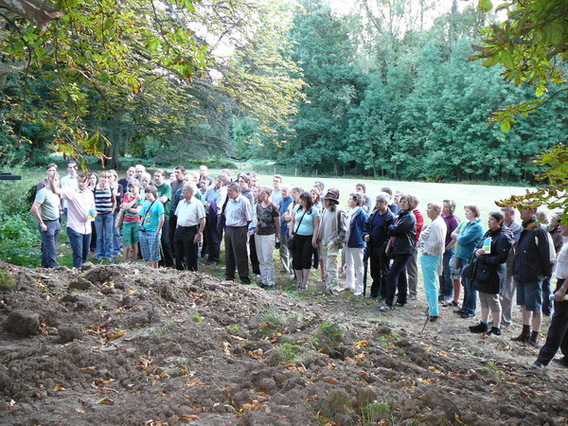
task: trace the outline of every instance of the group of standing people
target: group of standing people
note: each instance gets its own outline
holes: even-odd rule
[[[374,209],[363,182],[348,197],[348,209],[342,207],[338,188],[324,189],[324,183],[318,180],[310,190],[285,184],[279,174],[273,177],[272,188],[260,186],[254,173],[240,173],[234,181],[227,169],[214,179],[203,165],[199,174],[188,173],[183,166],[177,166],[169,176],[161,168],[154,172],[154,182],[142,166],[128,169],[125,179],[119,180],[115,171],[103,172],[98,180],[78,172],[76,163],[68,162],[67,176],[59,180],[56,165],[48,165],[46,178],[40,184],[32,209],[42,236],[42,267],[57,267],[56,245],[61,226],[61,213],[65,217],[75,268],[87,260],[92,229],[96,234],[96,258],[109,260],[123,250],[126,261],[137,261],[140,255],[153,267],[163,266],[195,271],[200,261],[218,264],[222,239],[225,243],[225,279],[234,281],[237,271],[242,284],[250,284],[250,264],[260,287],[274,287],[277,279],[272,251],[279,249],[283,274],[288,274],[298,290],[307,289],[311,267],[320,269],[321,279],[331,296],[347,290],[358,296],[365,294],[367,266],[371,277],[369,296],[381,300],[380,312],[404,306],[417,295],[418,262],[421,267],[428,308],[427,319],[435,322],[440,316],[440,307],[453,307],[456,314],[465,319],[474,318],[478,301],[482,310],[479,324],[469,327],[471,332],[501,335],[501,325],[510,325],[515,292],[522,314],[524,331],[513,340],[538,347],[543,315],[552,314],[550,280],[558,252],[557,288],[552,297],[563,308],[559,294],[567,289],[563,284],[566,272],[566,250],[561,250],[568,228],[560,223],[560,215],[555,215],[550,224],[545,225],[533,205],[520,208],[521,225],[514,220],[515,209],[507,207],[489,214],[485,232],[478,206],[465,205],[463,222],[455,215],[456,203],[450,199],[426,204],[427,225],[418,207],[419,201],[415,195],[394,192],[385,186],[376,197]],[[556,307],[554,318],[566,312]],[[568,342],[562,341],[563,348],[568,354]],[[339,279],[340,273],[346,274],[344,284]],[[565,328],[556,333],[565,337]]]

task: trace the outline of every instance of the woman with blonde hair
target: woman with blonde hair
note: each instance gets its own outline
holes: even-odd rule
[[[354,291],[355,296],[363,295],[364,289],[364,265],[363,260],[366,243],[363,237],[364,229],[368,216],[363,207],[365,200],[361,193],[353,193],[349,195],[348,205],[350,208],[347,215],[346,250],[346,277],[345,288]]]

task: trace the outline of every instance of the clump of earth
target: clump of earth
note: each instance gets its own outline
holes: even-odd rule
[[[13,280],[2,278],[0,289],[0,424],[198,424],[202,425],[407,424],[560,424],[568,421],[567,368],[551,364],[544,373],[532,374],[527,368],[536,358],[537,350],[509,340],[520,331],[520,318],[500,336],[473,335],[466,329],[476,321],[456,318],[449,308],[442,308],[441,320],[432,324],[421,319],[426,307],[423,295],[403,308],[382,314],[377,311],[377,302],[343,293],[340,297],[327,296],[321,287],[302,292],[270,290],[220,280],[201,273],[153,270],[141,265],[85,265],[79,272],[62,267],[51,270],[20,268],[0,262],[0,266]]]

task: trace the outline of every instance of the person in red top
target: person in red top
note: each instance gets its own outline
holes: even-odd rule
[[[138,225],[140,221],[140,215],[139,215],[142,205],[142,197],[140,194],[140,182],[136,179],[132,179],[128,184],[128,191],[124,195],[121,206],[121,210],[124,210],[124,216],[122,228],[123,242],[125,258],[125,262],[136,262],[138,258],[138,250],[139,236]]]
[[[418,208],[419,200],[416,196],[415,198],[416,204],[416,208],[413,209],[413,212],[416,218],[416,224],[415,247],[413,247],[413,251],[412,256],[409,260],[407,264],[408,285],[409,289],[409,300],[415,300],[417,294],[418,272],[417,262],[418,254],[417,246],[420,238],[421,233],[424,223],[424,218]]]

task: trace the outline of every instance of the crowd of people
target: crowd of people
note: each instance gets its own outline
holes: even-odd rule
[[[340,202],[340,191],[317,180],[311,189],[288,185],[279,174],[273,177],[271,186],[261,186],[254,172],[240,173],[233,179],[230,170],[224,170],[215,178],[209,176],[207,166],[201,166],[198,173],[189,172],[182,166],[176,166],[170,174],[159,168],[151,176],[142,165],[129,168],[121,180],[115,170],[87,174],[79,173],[76,162],[70,161],[67,166],[67,175],[60,179],[56,164],[47,165],[45,179],[39,183],[32,209],[42,237],[42,267],[57,267],[57,245],[61,224],[65,223],[73,254],[73,266],[79,268],[86,261],[91,248],[100,262],[109,262],[122,253],[126,262],[146,261],[150,267],[174,267],[179,270],[197,271],[200,262],[219,265],[222,241],[225,248],[225,280],[234,281],[237,272],[241,284],[251,284],[250,268],[260,288],[276,287],[274,249],[278,250],[281,266],[277,268],[295,284],[298,291],[308,289],[311,269],[320,269],[320,280],[330,295],[336,296],[345,291],[379,300],[381,312],[404,306],[417,296],[420,263],[428,308],[426,320],[438,321],[441,307],[447,307],[462,318],[474,318],[479,301],[481,312],[480,323],[469,328],[471,332],[501,335],[501,327],[511,325],[515,294],[523,319],[522,333],[512,339],[538,348],[543,316],[553,316],[547,340],[532,368],[545,368],[560,347],[565,357],[559,360],[568,367],[568,303],[564,301],[568,285],[568,246],[562,243],[568,235],[568,226],[560,224],[562,214],[553,214],[549,224],[547,214],[530,205],[520,206],[520,223],[515,220],[515,208],[506,207],[488,214],[486,231],[478,205],[464,205],[464,222],[455,214],[456,202],[450,199],[428,202],[426,212],[428,224],[418,208],[419,200],[415,195],[396,192],[385,186],[376,196],[374,207],[363,183],[358,183],[348,197],[347,209]],[[550,284],[553,274],[557,280],[554,292]],[[372,282],[367,292],[367,269]]]

